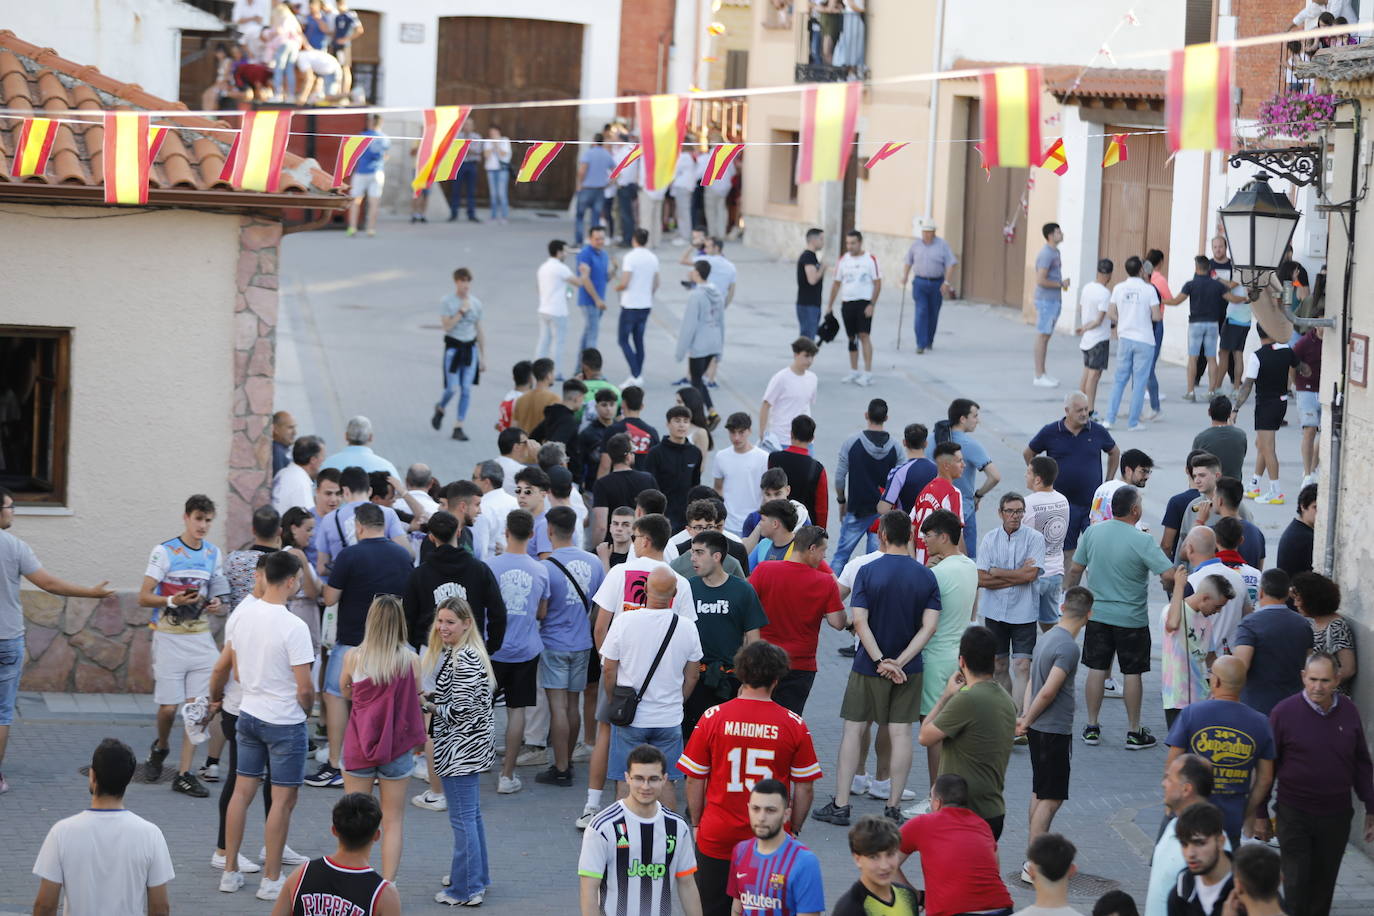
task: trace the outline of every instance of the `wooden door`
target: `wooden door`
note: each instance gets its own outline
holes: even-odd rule
[[[1025,260],[1028,228],[1019,207],[1029,171],[1023,168],[993,168],[989,176],[982,168],[980,154],[971,144],[964,144],[965,154],[964,225],[959,275],[961,279],[960,298],[1021,308],[1026,271]],[[977,99],[969,103],[966,138],[981,137],[980,107]],[[1012,243],[1005,240],[1004,228],[1014,217],[1016,229]]]
[[[1129,159],[1103,170],[1098,257],[1110,257],[1119,267],[1131,254],[1143,257],[1150,248],[1159,248],[1168,258],[1171,227],[1173,172],[1163,134],[1135,135],[1127,138]],[[1129,132],[1129,127],[1109,126],[1104,129],[1107,134]]]
[[[443,17],[439,21],[436,103],[442,105],[575,98],[580,95],[583,25],[536,20],[477,17]],[[467,124],[484,135],[491,124],[499,124],[506,137],[517,139],[580,141],[578,111],[574,106],[473,112]],[[513,177],[528,147],[517,142],[513,151],[510,198],[513,205],[567,206],[575,190],[576,164],[580,146],[567,146],[536,183],[516,184]],[[479,195],[486,197],[485,174],[478,181]]]

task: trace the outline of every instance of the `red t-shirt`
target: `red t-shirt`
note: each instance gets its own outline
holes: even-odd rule
[[[968,808],[945,807],[935,812],[910,819],[900,829],[902,854],[920,853],[926,887],[926,916],[940,916],[1013,907],[1013,902],[1000,874],[996,842],[986,821]]]
[[[827,566],[821,569],[788,560],[761,562],[750,575],[749,582],[755,589],[769,621],[760,631],[761,638],[782,648],[788,653],[792,670],[817,671],[816,652],[821,623],[826,614],[845,610],[835,579]]]
[[[952,482],[938,475],[922,489],[910,514],[913,527],[912,535],[915,546],[917,561],[924,564],[926,560],[926,549],[924,540],[920,533],[921,524],[935,511],[943,509],[950,511],[963,523],[962,495]]]
[[[697,834],[698,849],[705,855],[729,861],[736,843],[753,837],[747,806],[752,787],[762,779],[775,778],[789,785],[793,782],[818,780],[822,775],[809,730],[801,717],[770,700],[737,698],[708,709],[697,724],[678,762],[678,768],[690,777],[706,780],[706,799]]]

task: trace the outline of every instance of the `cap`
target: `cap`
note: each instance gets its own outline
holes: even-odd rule
[[[919,223],[919,229],[922,231],[934,231],[937,229],[937,225],[933,219],[922,219]]]
[[[571,485],[573,481],[572,473],[566,467],[560,466],[555,466],[549,470],[548,474],[551,484],[556,486],[560,483],[567,485]]]

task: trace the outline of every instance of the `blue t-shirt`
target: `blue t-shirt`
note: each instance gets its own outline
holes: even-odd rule
[[[578,272],[580,276],[580,265],[586,264],[589,268],[589,277],[598,294],[604,302],[607,287],[609,263],[609,254],[603,249],[597,249],[588,243],[583,245],[577,257]],[[595,308],[595,301],[585,288],[578,287],[578,304]]]
[[[317,554],[322,552],[336,559],[349,544],[358,543],[354,518],[357,508],[365,502],[360,500],[342,505],[319,521],[312,536],[312,546]],[[401,522],[393,508],[381,506],[385,521],[385,536],[388,540],[407,536],[407,526]]]
[[[894,508],[909,512],[914,509],[916,500],[921,492],[938,474],[938,469],[934,462],[927,458],[923,457],[909,460],[897,466],[889,475],[882,499],[891,504]]]
[[[336,44],[347,38],[360,23],[359,17],[353,11],[340,11],[335,14],[333,21],[333,39]]]
[[[549,572],[544,563],[523,554],[504,553],[486,561],[497,580],[500,592],[507,609],[507,629],[500,649],[491,657],[493,661],[513,663],[526,661],[539,655],[543,648],[537,614],[540,602],[550,597],[550,583]]]
[[[601,146],[590,146],[583,149],[578,159],[579,164],[587,163],[587,170],[581,186],[585,188],[603,188],[608,184],[610,172],[615,168],[616,163],[610,152]]]
[[[528,556],[537,559],[540,554],[553,552],[553,547],[548,532],[547,511],[535,517],[533,534],[527,545],[526,552]]]
[[[571,652],[589,649],[593,646],[589,610],[569,581],[569,574],[575,579],[589,601],[606,577],[598,556],[572,546],[555,549],[551,555],[566,567],[567,574],[548,559],[542,561],[546,568],[549,584],[548,610],[539,630],[545,650],[560,652]]]
[[[773,853],[765,856],[758,853],[756,839],[743,840],[734,847],[727,884],[727,895],[740,901],[743,916],[785,916],[789,914],[824,912],[826,903],[823,890],[821,869],[816,855],[792,836],[786,834],[783,842]]]
[[[965,465],[963,476],[952,480],[962,496],[963,516],[965,521],[975,514],[976,474],[991,462],[991,458],[984,447],[967,432],[960,430],[950,430],[950,440],[960,445]]]
[[[942,609],[938,582],[931,571],[911,557],[886,554],[862,566],[858,573],[849,602],[851,606],[865,608],[868,613],[868,624],[884,657],[895,657],[903,651],[921,628],[925,609]],[[876,666],[866,651],[860,650],[855,655],[852,670],[862,675],[877,676]],[[922,653],[918,654],[902,668],[909,675],[923,670]]]
[[[374,128],[362,131],[361,136],[370,136],[374,138],[363,153],[358,159],[354,169],[354,174],[366,174],[375,173],[382,165],[383,159],[390,146],[390,139]]]
[[[1047,280],[1056,284],[1054,288],[1040,287],[1037,282],[1034,292],[1034,299],[1041,302],[1052,303],[1060,303],[1062,296],[1062,289],[1057,285],[1062,282],[1061,269],[1062,260],[1059,251],[1055,248],[1046,244],[1037,255],[1035,263],[1036,270],[1047,269]]]
[[[1086,511],[1091,505],[1094,493],[1103,481],[1102,455],[1117,447],[1110,433],[1097,423],[1091,421],[1076,435],[1067,430],[1064,420],[1045,425],[1029,443],[1029,448],[1036,453],[1043,452],[1058,463],[1059,473],[1054,487],[1066,497],[1071,505]]]
[[[325,27],[320,25],[313,16],[305,15],[303,25],[305,37],[311,48],[321,50],[325,49],[327,41],[333,36],[326,32]],[[329,20],[326,16],[325,20],[326,26]]]
[[[1267,716],[1276,704],[1302,689],[1301,671],[1313,646],[1313,633],[1309,620],[1284,604],[1265,606],[1242,619],[1231,642],[1233,647],[1251,646],[1254,653],[1241,697],[1243,703]]]
[[[1268,717],[1239,701],[1212,699],[1191,704],[1183,709],[1169,731],[1165,744],[1202,757],[1213,764],[1213,790],[1210,800],[1222,810],[1228,835],[1239,836],[1246,802],[1258,761],[1275,759],[1275,745]]]
[[[337,607],[337,645],[358,646],[363,638],[368,612],[375,596],[386,594],[403,596],[406,592],[413,567],[412,557],[406,549],[386,538],[367,538],[345,548],[335,556],[327,584],[342,591]]]

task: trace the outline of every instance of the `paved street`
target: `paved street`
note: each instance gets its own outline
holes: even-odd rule
[[[476,461],[494,456],[496,403],[509,385],[508,365],[534,350],[534,274],[549,238],[569,236],[565,218],[521,212],[509,226],[384,223],[377,239],[348,239],[335,231],[290,236],[284,244],[277,406],[294,412],[301,432],[322,433],[334,451],[350,414],[364,413],[375,422],[377,450],[401,467],[423,459],[445,480],[468,475]],[[822,383],[818,412],[818,456],[832,468],[840,441],[859,427],[869,397],[888,399],[894,434],[914,419],[932,426],[954,396],[969,396],[982,403],[981,437],[1009,488],[1022,488],[1020,449],[1039,426],[1061,415],[1061,401],[1079,377],[1077,342],[1054,340],[1049,371],[1065,383],[1055,391],[1030,386],[1030,328],[1002,308],[947,304],[934,352],[914,355],[908,301],[898,353],[898,290],[888,286],[877,305],[875,383],[869,390],[838,384],[847,366],[842,344],[824,346],[815,366]],[[27,874],[48,825],[85,804],[85,780],[77,772],[100,737],[114,734],[143,755],[153,735],[150,717],[90,701],[84,710],[68,699],[24,695],[4,770],[14,789],[0,801],[7,838],[0,862],[0,912],[19,912],[31,901],[37,881]],[[1106,701],[1102,747],[1075,747],[1072,795],[1054,824],[1078,844],[1080,872],[1072,903],[1087,912],[1100,892],[1116,884],[1143,900],[1149,848],[1162,813],[1159,785],[1164,749],[1132,753],[1122,747],[1126,719],[1120,701]],[[494,882],[484,907],[503,913],[573,912],[578,835],[571,825],[585,798],[581,780],[573,790],[535,785],[529,768],[523,793],[497,797],[494,776],[484,782],[483,800]],[[788,345],[795,335],[793,265],[732,244],[725,252],[740,268],[739,292],[728,314],[727,347],[716,399],[721,416],[741,408],[756,414],[764,383],[789,357]],[[486,305],[486,348],[493,365],[476,391],[467,427],[474,441],[457,444],[427,425],[439,385],[440,336],[436,307],[458,265],[474,269],[474,292]],[[171,844],[178,875],[171,892],[174,909],[219,913],[266,913],[248,888],[233,897],[216,894],[218,873],[207,867],[215,832],[214,801],[174,796],[166,786],[134,785],[128,806],[159,823]],[[1206,425],[1205,407],[1182,402],[1182,369],[1161,364],[1164,415],[1140,434],[1119,433],[1121,446],[1142,448],[1156,458],[1157,470],[1147,490],[1147,520],[1156,527],[1167,497],[1184,487],[1182,462],[1194,434]],[[670,382],[685,373],[669,356],[685,293],[678,285],[680,248],[664,246],[662,298],[649,323],[648,418],[657,424],[672,401]],[[400,890],[408,909],[429,908],[452,845],[445,815],[408,808]],[[838,704],[848,665],[835,652],[845,638],[827,630],[822,636],[822,669],[807,712],[823,768],[833,773],[839,736]],[[1019,906],[1032,896],[1014,877],[1024,851],[1030,770],[1025,749],[1015,750],[1008,776],[1008,816],[1001,861]],[[306,787],[301,792],[290,839],[293,848],[312,855],[331,849],[327,811],[338,793]],[[1272,557],[1296,502],[1300,469],[1296,431],[1284,428],[1278,437],[1288,507],[1254,506]],[[802,837],[820,855],[830,902],[856,877],[841,828],[811,822]],[[1374,909],[1374,867],[1360,851],[1347,851],[1336,912],[1353,916]],[[619,383],[627,369],[614,341],[614,305],[600,334],[608,378]],[[1146,724],[1163,737],[1158,680],[1146,678]],[[926,792],[924,755],[917,751],[911,788]],[[994,524],[995,492],[982,513],[981,528]],[[880,801],[863,801],[855,813],[881,813]],[[818,804],[834,790],[828,775],[817,789]],[[250,831],[260,829],[260,807],[250,812]],[[573,317],[570,337],[580,332],[580,316]],[[1098,400],[1111,396],[1107,379]]]

